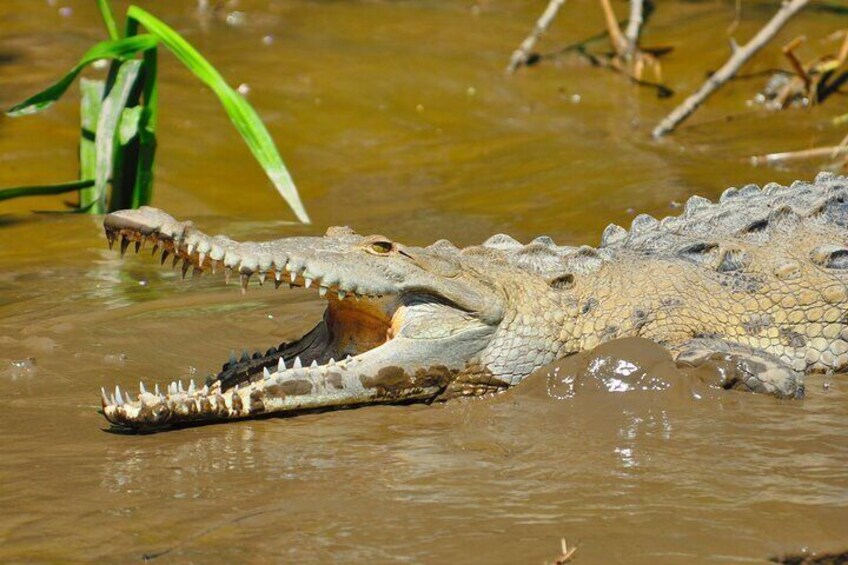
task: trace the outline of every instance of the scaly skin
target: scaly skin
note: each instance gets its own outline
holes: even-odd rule
[[[329,299],[324,321],[299,341],[229,362],[204,388],[174,382],[161,392],[143,390],[131,400],[126,393],[102,394],[103,413],[115,426],[145,430],[258,416],[383,403],[423,402],[490,393],[512,387],[536,369],[552,361],[619,337],[647,337],[671,349],[680,364],[696,365],[718,359],[723,367],[721,386],[794,398],[803,396],[802,374],[810,372],[838,371],[848,366],[848,178],[822,174],[813,182],[727,190],[717,205],[697,196],[688,201],[681,216],[657,220],[644,215],[635,218],[630,232],[612,224],[604,231],[601,247],[560,247],[544,236],[524,245],[505,235],[494,236],[480,246],[460,250],[444,240],[425,248],[405,246],[378,235],[363,237],[346,228],[331,228],[324,237],[287,238],[261,243],[237,243],[224,236],[210,237],[154,208],[112,213],[103,221],[110,244],[120,239],[122,251],[147,241],[183,263],[183,270],[238,272],[244,290],[251,278],[316,288]]]

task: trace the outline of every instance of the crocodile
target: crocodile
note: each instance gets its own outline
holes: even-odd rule
[[[290,237],[264,242],[236,242],[224,235],[211,236],[152,207],[120,211],[105,216],[104,227],[110,247],[118,240],[122,256],[132,244],[137,253],[146,242],[186,273],[223,272],[226,280],[236,274],[244,292],[252,282],[316,289],[328,302],[322,320],[299,340],[230,360],[202,386],[175,380],[161,387],[140,384],[138,393],[101,390],[102,412],[115,429],[146,431],[239,419],[381,404],[425,403],[505,391],[545,364],[617,338],[640,336],[665,346],[681,366],[698,366],[720,361],[716,386],[792,399],[803,397],[805,373],[843,371],[848,363],[848,177],[821,172],[814,181],[727,189],[716,203],[699,196],[690,197],[678,215],[658,220],[646,214],[635,216],[629,231],[612,223],[603,232],[599,246],[558,246],[550,237],[539,237],[525,244],[500,233],[481,245],[460,249],[444,239],[425,247],[407,246],[381,235],[360,235],[348,227],[330,227],[323,237]]]

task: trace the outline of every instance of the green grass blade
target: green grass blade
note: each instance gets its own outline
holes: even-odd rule
[[[94,185],[94,180],[79,180],[61,184],[17,187],[8,188],[0,190],[0,201],[20,197],[44,195],[52,195],[65,193],[80,190]]]
[[[96,0],[98,8],[104,21],[106,27],[111,40],[119,40],[121,37],[118,26],[113,14],[109,0]]]
[[[100,113],[105,83],[101,80],[81,79],[80,84],[81,100],[80,113],[81,125],[79,151],[80,179],[94,179],[96,172],[96,162],[95,131]],[[86,207],[96,200],[93,181],[91,186],[80,191],[80,207]]]
[[[144,52],[143,56],[144,64],[144,89],[142,95],[143,105],[138,127],[139,144],[137,169],[135,177],[135,184],[131,206],[133,208],[149,204],[152,197],[153,182],[154,178],[153,165],[157,143],[155,133],[158,114],[158,88],[157,84],[158,64],[158,49],[155,48]]]
[[[115,41],[105,41],[97,44],[87,51],[78,64],[60,80],[44,90],[8,110],[6,114],[11,117],[33,114],[47,108],[62,96],[73,81],[88,64],[101,59],[113,59],[124,60],[156,46],[158,40],[153,35],[143,34]]]
[[[93,198],[95,204],[91,209],[91,213],[98,214],[104,213],[106,209],[106,193],[107,185],[112,174],[116,150],[120,150],[117,144],[120,117],[135,86],[142,64],[142,60],[130,60],[121,64],[116,74],[115,82],[103,101],[96,129],[97,133],[95,141],[96,151],[96,160],[95,183]],[[113,183],[113,192],[125,189]]]
[[[255,111],[243,97],[230,87],[213,66],[205,59],[183,38],[163,22],[137,6],[130,6],[127,17],[137,21],[166,45],[186,67],[215,92],[236,128],[280,194],[293,210],[300,221],[306,223],[310,221],[291,177],[283,162],[269,133]]]
[[[140,105],[128,108],[124,108],[119,121],[118,136],[119,145],[128,145],[138,134],[139,126],[141,115],[143,109]]]

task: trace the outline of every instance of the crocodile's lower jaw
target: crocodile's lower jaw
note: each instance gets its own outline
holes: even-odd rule
[[[324,320],[299,340],[251,357],[246,354],[239,360],[232,357],[219,374],[200,387],[193,380],[185,385],[179,380],[164,386],[139,384],[139,392],[134,394],[116,387],[113,394],[101,389],[102,412],[109,422],[121,429],[152,431],[163,428],[216,422],[274,414],[289,415],[310,411],[386,402],[423,401],[434,398],[446,387],[455,371],[443,365],[424,367],[410,359],[405,350],[416,347],[415,340],[400,335],[414,307],[395,297],[344,298],[330,293]]]

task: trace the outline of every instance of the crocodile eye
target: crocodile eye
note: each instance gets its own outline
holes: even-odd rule
[[[371,242],[369,246],[369,250],[375,253],[380,254],[386,254],[392,251],[393,246],[391,242],[383,240],[376,240],[378,241]]]

